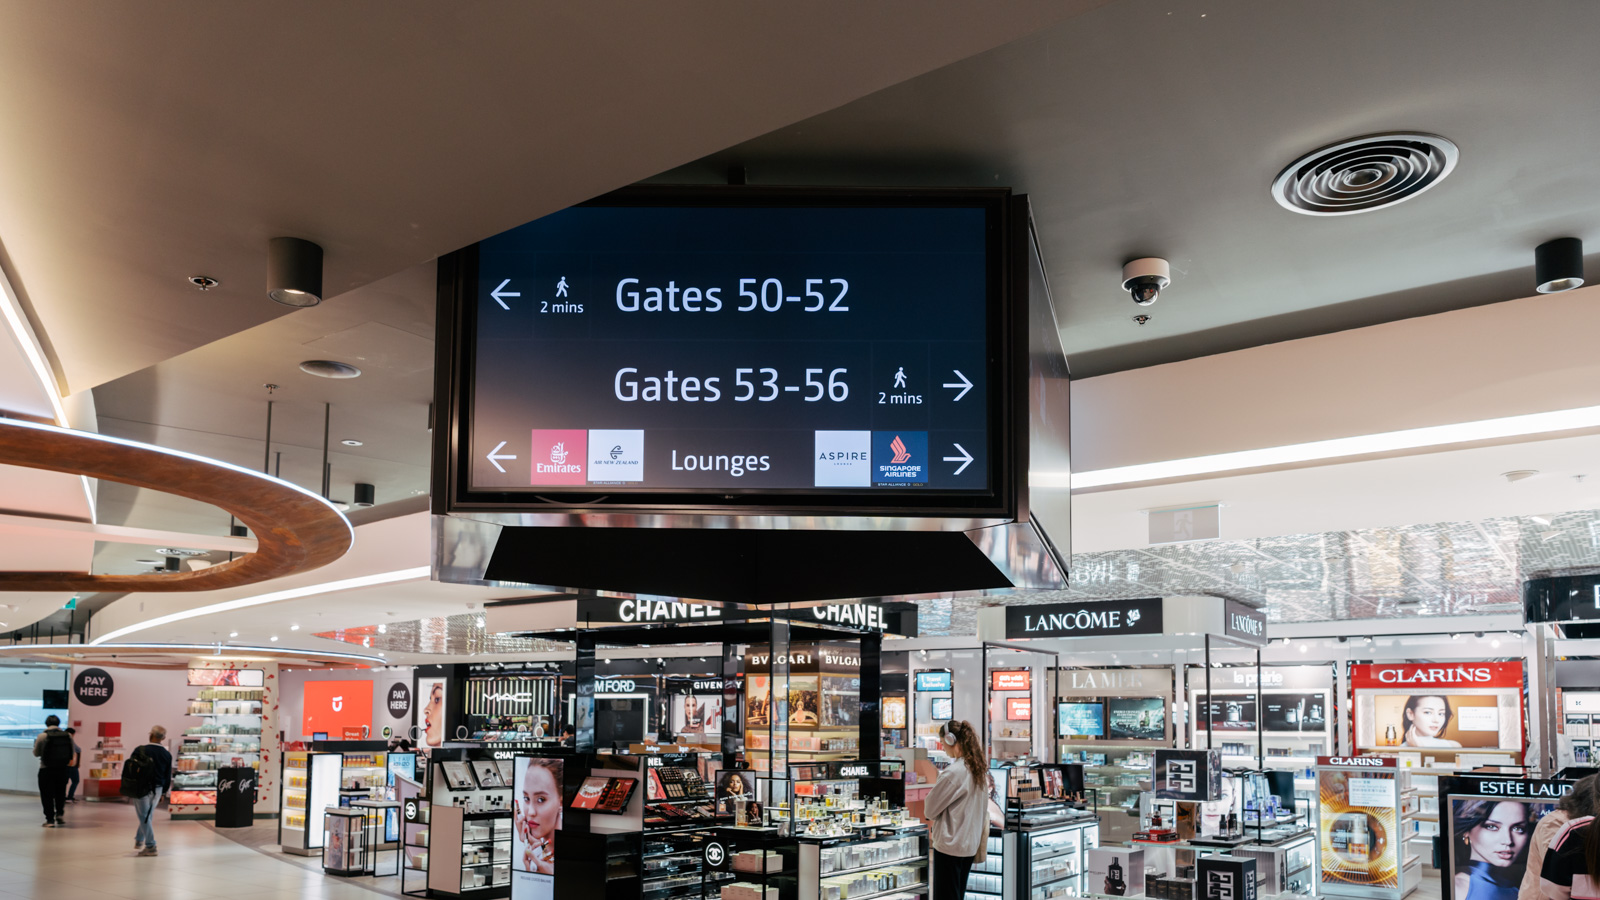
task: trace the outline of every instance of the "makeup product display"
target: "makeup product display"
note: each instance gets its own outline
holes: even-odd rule
[[[721,821],[732,822],[734,813],[717,808],[713,795],[698,768],[700,758],[691,754],[658,758],[676,763],[672,765],[647,766],[646,774],[644,825],[647,830],[689,827],[701,827]],[[753,799],[754,774],[746,772],[741,780],[747,785],[745,792]]]

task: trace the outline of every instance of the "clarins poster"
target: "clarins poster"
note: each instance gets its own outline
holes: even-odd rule
[[[1395,775],[1391,772],[1354,770],[1325,771],[1318,773],[1321,808],[1320,827],[1323,884],[1397,888],[1399,881],[1398,853],[1402,839],[1396,824],[1395,794]],[[1385,800],[1381,805],[1364,805]]]

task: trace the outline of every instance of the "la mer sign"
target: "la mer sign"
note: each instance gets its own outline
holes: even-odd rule
[[[1006,608],[1006,635],[1008,639],[1082,637],[1122,635],[1159,634],[1163,631],[1163,601],[1159,598],[1127,600],[1094,601],[1028,606],[1011,606]]]

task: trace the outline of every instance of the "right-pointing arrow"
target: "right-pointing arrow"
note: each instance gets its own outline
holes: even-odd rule
[[[491,297],[504,309],[509,311],[509,306],[505,303],[503,298],[508,297],[521,297],[520,292],[505,291],[504,289],[509,283],[509,277],[500,283],[491,293]]]
[[[517,459],[517,455],[507,455],[498,453],[508,442],[503,440],[494,448],[488,453],[486,458],[491,462],[500,473],[504,474],[506,471],[500,464],[500,460],[513,460]]]
[[[953,402],[959,401],[973,386],[972,382],[958,370],[952,369],[953,373],[959,381],[955,383],[945,383],[941,387],[952,389],[960,389],[953,399]]]
[[[958,443],[953,443],[954,448],[963,455],[959,456],[949,456],[943,457],[943,461],[960,462],[960,466],[956,468],[953,474],[958,475],[962,473],[975,458]]]

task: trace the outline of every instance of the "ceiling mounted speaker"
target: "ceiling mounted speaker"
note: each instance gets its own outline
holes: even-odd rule
[[[311,241],[289,237],[280,237],[269,240],[269,273],[268,296],[277,303],[293,307],[311,307],[319,304],[322,299],[323,249]]]
[[[375,486],[368,483],[354,483],[354,499],[352,505],[358,508],[366,508],[375,505]]]
[[[1419,133],[1397,133],[1361,137],[1330,145],[1299,158],[1279,173],[1272,186],[1273,198],[1283,207],[1297,213],[1318,216],[1350,215],[1390,207],[1428,190],[1451,173],[1459,157],[1458,147],[1444,137]]]
[[[1555,293],[1576,289],[1584,284],[1583,269],[1583,243],[1579,238],[1565,237],[1548,241],[1536,247],[1536,290],[1540,293]]]

